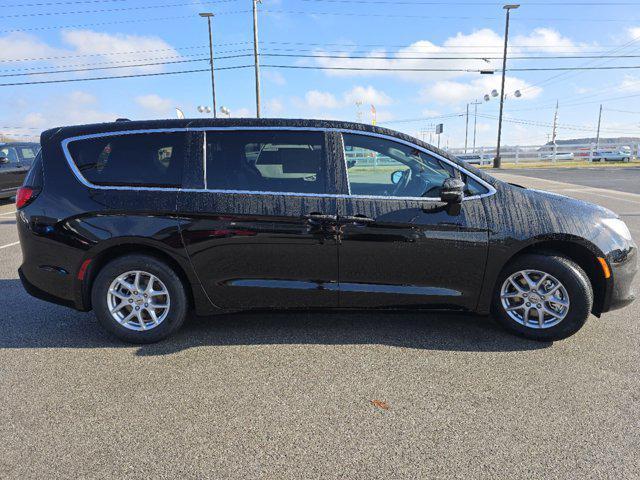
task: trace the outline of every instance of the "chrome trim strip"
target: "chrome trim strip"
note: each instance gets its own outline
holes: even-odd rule
[[[474,200],[487,197],[496,193],[496,189],[488,183],[465,169],[461,166],[430,150],[396,137],[370,132],[347,129],[335,128],[279,126],[266,126],[262,127],[250,126],[234,126],[230,127],[204,127],[188,128],[190,127],[145,129],[105,132],[101,133],[81,135],[64,139],[61,143],[62,149],[68,164],[78,181],[89,188],[101,190],[143,191],[179,192],[177,191],[241,194],[275,195],[282,196],[377,199],[386,200],[410,200],[434,202],[441,202],[440,199],[420,197],[398,197],[367,195],[337,194],[326,194],[287,192],[269,192],[242,190],[205,189],[193,189],[165,187],[138,187],[97,185],[90,182],[84,177],[77,167],[70,154],[68,146],[70,142],[109,136],[138,134],[147,133],[163,133],[187,131],[210,131],[249,130],[314,131],[347,133],[371,136],[385,139],[413,147],[450,165],[478,182],[489,190],[485,194],[466,197],[462,201]],[[343,159],[346,163],[346,153]]]
[[[203,183],[205,191],[208,187],[207,178],[207,133],[205,130],[203,133],[203,159],[202,157],[203,165]]]

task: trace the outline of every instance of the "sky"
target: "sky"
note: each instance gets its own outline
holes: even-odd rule
[[[476,146],[495,146],[499,99],[483,100],[484,95],[500,89],[501,73],[480,74],[478,70],[501,70],[505,15],[501,3],[484,1],[368,0],[265,0],[258,6],[263,117],[321,118],[371,122],[374,105],[377,124],[436,142],[433,132],[436,123],[444,123],[442,146],[457,147],[472,146],[476,107]],[[210,77],[207,71],[166,75],[155,74],[208,69],[208,37],[206,21],[197,12],[212,11],[217,105],[229,108],[232,117],[255,117],[255,94],[253,62],[252,0],[195,1],[191,0],[12,0],[0,2],[0,132],[21,140],[53,126],[110,121],[122,117],[133,119],[175,118],[177,106],[189,117],[202,117],[196,106],[212,106]],[[600,104],[603,104],[601,137],[640,136],[640,68],[563,71],[520,70],[534,68],[640,66],[640,2],[542,1],[525,2],[511,13],[508,70],[505,89],[503,145],[533,145],[548,142],[558,101],[557,139],[595,137]],[[88,78],[145,74],[130,78],[83,81]],[[53,80],[79,80],[49,84],[5,85]],[[467,131],[466,105],[477,100],[479,105],[470,105]],[[620,58],[570,58],[606,55]],[[90,70],[41,74],[51,71],[94,69]]]

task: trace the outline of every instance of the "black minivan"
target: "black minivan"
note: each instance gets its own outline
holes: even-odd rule
[[[605,208],[558,195],[504,183],[442,151],[409,136],[383,128],[347,122],[279,119],[133,121],[55,128],[41,134],[42,149],[17,197],[17,220],[24,262],[18,272],[27,291],[36,297],[84,311],[93,309],[103,327],[130,342],[154,342],[178,330],[190,309],[199,315],[250,309],[340,308],[345,309],[451,309],[490,314],[511,331],[536,340],[559,340],[575,333],[589,317],[628,305],[633,299],[632,280],[637,269],[637,249],[623,220]]]

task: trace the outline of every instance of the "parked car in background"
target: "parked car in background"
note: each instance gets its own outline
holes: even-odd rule
[[[348,122],[276,119],[199,119],[122,122],[56,128],[41,134],[42,149],[17,196],[17,227],[24,259],[18,273],[27,291],[37,297],[84,311],[93,309],[103,328],[129,342],[154,342],[166,337],[180,328],[189,310],[204,315],[235,310],[301,308],[450,309],[490,314],[510,332],[544,341],[566,338],[580,329],[588,317],[626,306],[634,299],[633,278],[637,269],[637,248],[624,221],[608,209],[574,199],[505,183],[420,140],[388,129]]]
[[[481,165],[482,163],[482,159],[481,155],[477,154],[459,154],[455,156],[460,160],[464,161],[468,164],[472,164]]]
[[[624,149],[618,150],[600,150],[594,151],[592,158],[593,161],[602,161],[600,162],[609,161],[618,161],[629,162],[631,157],[631,152]]]
[[[546,153],[541,155],[540,158],[544,160],[570,160],[574,159],[574,155],[573,152],[556,152],[555,155],[552,151],[552,153]]]
[[[15,195],[17,190],[23,182],[28,171],[40,148],[39,143],[25,142],[12,142],[10,143],[0,143],[0,198],[9,198]]]

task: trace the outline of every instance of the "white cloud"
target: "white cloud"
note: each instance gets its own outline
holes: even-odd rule
[[[527,35],[518,35],[514,37],[513,44],[519,47],[535,47],[535,51],[539,51],[553,53],[562,53],[568,50],[581,50],[587,47],[587,44],[581,43],[577,43],[568,38],[561,35],[558,31],[548,28],[537,28]]]
[[[499,91],[501,86],[501,76],[483,76],[466,83],[458,82],[449,80],[436,82],[420,91],[420,97],[423,102],[435,102],[443,104],[457,104],[481,98],[487,93],[494,89]],[[542,89],[539,87],[533,86],[524,80],[514,77],[507,76],[505,80],[505,91],[508,96],[517,90],[521,90],[522,96],[518,101],[535,98],[541,93]]]
[[[332,93],[315,90],[310,90],[305,95],[305,105],[312,109],[321,109],[326,108],[331,109],[340,107],[340,103]]]
[[[12,33],[0,38],[0,60],[9,60],[39,58],[63,55],[64,51],[54,48],[39,40],[37,37],[23,33]]]
[[[284,76],[280,73],[276,71],[267,69],[262,72],[262,77],[268,81],[274,84],[281,86],[286,84],[286,80]]]
[[[266,101],[265,104],[265,112],[270,116],[276,116],[280,114],[284,111],[284,106],[282,100],[278,98],[274,98]]]
[[[489,70],[496,70],[500,68],[503,43],[503,35],[485,27],[467,34],[459,32],[438,45],[428,40],[419,40],[406,47],[393,52],[382,49],[374,49],[365,54],[365,58],[347,58],[350,53],[341,53],[338,58],[315,58],[315,64],[324,67],[337,67],[342,69],[355,68],[380,70],[325,70],[326,74],[332,76],[353,77],[390,76],[420,83],[450,79],[470,75],[468,71]],[[523,47],[536,47],[532,51],[561,53],[570,49],[574,51],[588,48],[588,44],[578,43],[550,28],[537,28],[526,35],[517,35],[511,43],[520,47],[510,47],[511,54],[525,51]],[[330,53],[318,49],[316,55],[326,55]],[[405,71],[412,69],[423,69],[426,71]],[[440,58],[438,57],[463,57],[461,58]]]
[[[620,84],[618,88],[620,90],[624,90],[626,93],[640,91],[640,79],[633,75],[625,75],[623,80]]]
[[[344,99],[346,103],[351,104],[360,101],[366,104],[372,104],[376,106],[383,106],[391,104],[392,102],[391,98],[385,93],[376,89],[370,85],[366,87],[360,86],[356,86],[349,91],[344,93]]]
[[[81,105],[88,105],[97,103],[97,98],[93,95],[89,93],[81,91],[74,91],[69,94],[69,100],[72,104]]]
[[[627,32],[632,39],[639,39],[640,37],[640,27],[630,27],[632,28],[628,28]]]
[[[255,115],[255,111],[242,107],[244,108],[232,109],[231,110],[231,117],[235,118],[239,118],[254,117]]]
[[[97,54],[103,61],[118,62],[117,64],[140,63],[140,58],[145,56],[140,52],[146,52],[154,58],[155,63],[169,58],[176,59],[180,57],[179,53],[166,42],[158,37],[123,34],[112,34],[87,30],[66,30],[61,33],[63,42],[71,47],[75,55]],[[163,71],[163,66],[153,65],[154,66],[137,67],[136,70],[147,72]]]
[[[156,114],[161,114],[168,115],[173,113],[175,106],[175,102],[172,100],[167,98],[163,98],[156,94],[148,94],[146,95],[139,96],[134,99],[136,103],[145,109]]]

